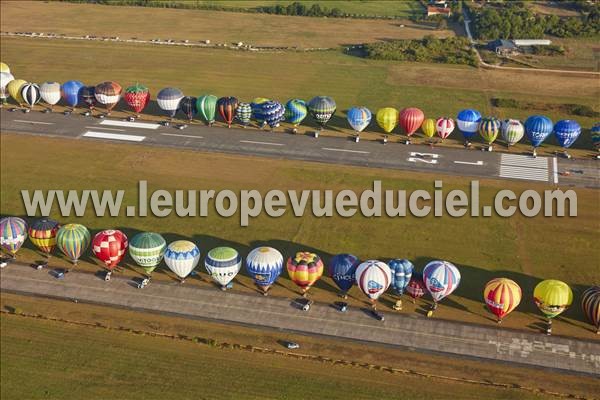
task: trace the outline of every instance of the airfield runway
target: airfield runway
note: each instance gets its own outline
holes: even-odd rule
[[[437,147],[414,144],[389,143],[385,146],[380,142],[364,140],[356,144],[352,138],[326,137],[313,138],[312,134],[290,134],[278,132],[261,131],[253,127],[244,129],[238,127],[229,129],[219,126],[209,127],[195,123],[182,130],[147,122],[128,122],[121,120],[86,117],[76,114],[65,116],[61,113],[46,114],[36,111],[27,114],[20,112],[11,112],[5,107],[0,113],[0,133],[30,134],[85,140],[95,140],[190,149],[194,150],[351,165],[438,173],[477,178],[503,179],[534,182],[563,187],[575,186],[579,187],[600,188],[600,171],[597,161],[589,159],[568,160],[561,157],[542,157],[534,158],[528,155]],[[300,128],[303,133],[308,128]]]
[[[327,304],[314,304],[310,311],[305,312],[294,306],[294,300],[228,292],[224,293],[218,289],[201,288],[171,283],[155,282],[143,289],[136,289],[136,283],[127,278],[116,276],[109,283],[92,273],[72,272],[63,280],[53,278],[53,271],[46,270],[38,271],[31,267],[14,263],[3,269],[0,276],[0,287],[3,291],[130,308],[135,310],[157,312],[198,319],[208,319],[308,334],[322,335],[442,353],[523,364],[582,373],[600,375],[600,342],[565,338],[522,332],[508,329],[482,326],[385,312],[385,321],[381,322],[374,319],[366,309],[350,308],[345,314]]]

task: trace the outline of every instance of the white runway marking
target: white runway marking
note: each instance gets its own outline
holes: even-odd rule
[[[501,159],[501,164],[522,167],[533,168],[548,169],[548,160],[546,157],[542,157],[534,158],[533,156],[529,156],[512,154],[502,154]]]
[[[471,165],[475,165],[480,166],[484,164],[483,161],[479,160],[481,161],[474,162],[458,161],[454,161],[454,163],[458,164]]]
[[[549,173],[548,169],[549,159],[544,157],[536,158],[529,156],[510,154],[502,154],[499,176],[504,178],[508,178],[539,181],[548,181],[549,177]]]
[[[439,154],[433,153],[425,153],[415,152],[411,152],[410,155],[412,157],[419,157],[434,158],[438,158],[439,156]]]
[[[145,138],[145,136],[132,135],[118,134],[102,132],[92,131],[88,131],[81,136],[86,137],[104,139],[119,140],[139,142],[143,141]]]
[[[553,160],[553,181],[556,186],[558,183],[558,164],[557,157],[554,157]]]
[[[170,136],[180,137],[193,138],[200,139],[204,138],[202,136],[188,135],[183,134],[167,133],[160,133],[161,135]]]
[[[280,143],[264,142],[258,141],[254,141],[242,140],[239,142],[243,143],[256,144],[268,145],[275,146],[284,146],[284,144]]]
[[[351,150],[346,149],[330,148],[322,148],[322,150],[332,151],[341,152],[359,153],[362,154],[368,154],[371,153],[367,151]]]
[[[160,125],[151,123],[131,122],[126,121],[108,120],[104,120],[99,124],[102,125],[116,126],[125,127],[135,128],[150,129],[157,129],[161,126]]]
[[[34,124],[45,125],[52,125],[55,123],[44,122],[36,121],[18,120],[13,120],[13,122],[24,123]]]
[[[124,132],[127,130],[123,129],[111,128],[102,127],[103,130],[118,131]],[[85,126],[85,128],[92,129],[96,129],[99,127],[97,126]]]
[[[419,158],[409,157],[407,160],[410,162],[421,162],[429,164],[437,164],[439,160],[435,159],[429,159]]]

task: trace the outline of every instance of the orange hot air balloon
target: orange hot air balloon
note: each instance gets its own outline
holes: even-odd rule
[[[320,257],[314,253],[306,252],[297,252],[294,257],[290,257],[287,262],[287,269],[291,280],[301,288],[304,295],[317,280],[323,275],[324,265]]]
[[[514,310],[520,303],[522,296],[522,292],[520,286],[512,280],[505,278],[497,278],[488,282],[485,286],[483,293],[484,300],[488,308],[497,318],[497,322],[500,323],[504,317]]]

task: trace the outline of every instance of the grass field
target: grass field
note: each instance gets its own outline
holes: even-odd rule
[[[435,30],[432,26],[403,21],[404,28],[399,21],[325,18],[312,18],[226,12],[91,5],[87,4],[67,4],[55,2],[2,2],[0,6],[2,31],[30,31],[74,35],[118,36],[124,38],[151,39],[155,38],[179,40],[187,39],[193,42],[209,39],[213,43],[233,43],[242,42],[256,46],[273,46],[311,48],[333,47],[384,40],[421,38],[430,34],[443,37],[454,35],[451,30]],[[23,26],[22,21],[32,15],[45,15],[36,21],[35,29]],[[85,20],[87,24],[72,24],[73,20]]]
[[[531,299],[532,288],[542,279],[553,278],[566,280],[573,287],[577,299],[584,288],[600,280],[599,251],[595,244],[599,229],[596,217],[599,211],[598,190],[577,189],[579,215],[575,218],[527,218],[518,216],[509,219],[497,218],[388,218],[341,217],[317,218],[309,214],[296,219],[290,211],[280,219],[263,215],[251,221],[247,228],[239,228],[239,214],[227,219],[219,217],[211,204],[207,218],[151,217],[127,218],[123,216],[98,218],[89,211],[84,218],[68,218],[86,225],[94,232],[112,227],[124,230],[129,237],[139,231],[151,230],[163,233],[167,240],[188,239],[198,244],[203,254],[217,245],[232,245],[244,255],[252,248],[265,243],[276,247],[286,256],[305,249],[317,252],[327,261],[335,253],[350,252],[363,259],[404,257],[413,260],[420,270],[431,259],[447,259],[457,264],[462,271],[463,279],[455,295],[444,301],[437,313],[438,317],[494,325],[481,300],[482,287],[492,277],[509,276],[523,286],[524,298],[518,312],[510,316],[503,326],[536,331],[541,319]],[[373,179],[382,179],[384,189],[432,189],[434,176],[420,173],[381,170],[291,161],[241,157],[179,150],[2,134],[0,167],[2,172],[0,206],[4,215],[24,215],[20,193],[21,189],[125,189],[124,204],[136,204],[138,179],[148,179],[150,190],[199,189],[229,190],[256,189],[263,193],[272,189],[328,189],[332,190],[351,189],[358,193],[371,187]],[[555,325],[555,333],[590,338],[595,337],[591,332],[577,301]],[[481,205],[492,201],[494,193],[509,186],[519,193],[536,185],[483,180],[481,194]],[[337,291],[329,278],[325,278],[310,290],[315,300],[329,302],[336,301]],[[298,290],[284,272],[272,291],[273,296],[294,297]],[[459,188],[468,191],[467,180],[459,177],[444,177],[444,190]],[[254,292],[252,281],[243,271],[237,278],[236,290]],[[94,272],[100,268],[89,252],[80,265],[83,270]],[[31,261],[40,259],[28,241],[19,258]],[[350,304],[364,306],[366,299],[355,287],[351,293]],[[405,313],[422,313],[427,304],[420,301],[415,307],[406,300]],[[189,285],[211,285],[203,272],[198,278],[187,280]],[[381,299],[381,308],[389,312],[395,298],[388,294]],[[156,279],[172,280],[172,276],[163,269],[154,275]],[[126,260],[126,275],[138,276],[130,260]],[[68,265],[61,259],[53,259],[55,266]],[[107,162],[111,165],[110,173],[105,173]],[[54,217],[66,223],[54,210]]]
[[[224,365],[228,365],[240,355],[243,361],[238,368],[242,379],[246,379],[246,366],[253,363],[276,366],[299,372],[289,374],[302,379],[311,378],[302,372],[306,370],[317,372],[330,382],[324,386],[336,384],[343,390],[345,379],[358,377],[358,385],[362,386],[365,378],[373,381],[365,386],[387,387],[398,390],[392,383],[403,385],[409,390],[399,390],[406,399],[421,398],[442,387],[447,388],[449,394],[461,399],[478,394],[493,398],[528,398],[532,395],[524,390],[502,390],[481,385],[466,385],[462,383],[434,377],[427,378],[352,367],[334,367],[316,362],[307,363],[275,355],[260,355],[252,359],[245,351],[212,348],[191,343],[113,331],[120,328],[178,336],[213,338],[219,342],[255,346],[274,349],[284,349],[277,341],[290,340],[301,344],[300,353],[412,370],[418,373],[460,379],[476,380],[534,388],[542,388],[548,391],[583,396],[593,396],[599,384],[589,377],[562,374],[538,369],[513,366],[509,369],[504,364],[424,354],[371,344],[367,352],[362,344],[319,337],[304,336],[272,331],[258,330],[244,327],[219,324],[84,304],[20,296],[4,293],[0,299],[3,312],[18,308],[24,313],[41,315],[52,318],[100,325],[114,330],[77,326],[62,322],[52,322],[2,314],[2,343],[7,349],[16,344],[17,348],[2,356],[2,396],[31,398],[32,394],[45,390],[55,393],[62,380],[51,371],[41,382],[38,378],[27,382],[32,386],[24,388],[17,384],[24,381],[16,376],[25,368],[37,346],[47,343],[44,351],[52,354],[50,363],[57,363],[57,369],[61,370],[58,358],[62,340],[75,343],[78,349],[89,340],[100,338],[99,343],[108,345],[111,352],[115,341],[124,346],[134,343],[126,355],[130,356],[145,348],[143,360],[130,357],[139,373],[136,381],[150,378],[153,365],[147,366],[142,363],[148,356],[163,352],[158,347],[169,349],[168,353],[176,355],[177,359],[169,363],[170,357],[164,357],[165,369],[175,369],[181,353],[186,351],[202,360],[209,356],[227,360]],[[70,364],[90,366],[83,359],[93,352],[103,352],[94,345],[92,351],[76,356],[71,350],[63,359]],[[127,376],[131,371],[122,371],[123,355],[114,355],[118,361],[115,373]],[[102,384],[107,379],[96,370],[84,371],[89,375],[96,374],[97,384]],[[284,385],[277,390],[267,393],[267,397],[283,397],[282,391],[286,389]],[[204,396],[217,395],[219,386],[205,385],[214,389],[214,394],[205,389]],[[198,374],[195,361],[187,371],[191,376]],[[17,349],[25,348],[28,340],[31,347],[17,356]],[[49,333],[51,340],[40,338],[45,333]],[[66,336],[56,330],[66,328]],[[106,356],[101,354],[99,362],[103,363]],[[165,377],[170,378],[173,372],[167,372]],[[540,393],[536,398],[546,397]]]
[[[330,121],[328,133],[350,134],[344,111],[355,105],[365,105],[374,111],[385,106],[401,107],[419,106],[428,117],[453,116],[463,108],[474,107],[484,114],[523,119],[541,110],[507,109],[494,109],[489,102],[492,97],[511,98],[529,101],[542,101],[550,104],[563,103],[585,104],[599,110],[597,101],[600,91],[595,77],[581,77],[484,70],[462,66],[365,60],[333,51],[314,53],[267,53],[261,54],[212,49],[193,49],[85,42],[55,41],[3,37],[0,58],[11,66],[14,75],[27,80],[41,82],[48,80],[65,81],[71,79],[79,79],[89,84],[112,78],[124,86],[139,81],[149,86],[153,94],[165,86],[175,86],[192,95],[213,93],[219,96],[233,95],[246,102],[259,95],[284,101],[296,97],[309,99],[318,94],[328,94],[336,100],[339,113]],[[596,121],[592,118],[578,117],[554,111],[546,112],[553,119],[576,118],[585,130],[573,147],[585,149],[580,155],[591,155],[591,141],[589,130]],[[373,121],[364,137],[381,137],[382,132]],[[462,146],[462,139],[460,133],[456,131],[444,145]],[[541,151],[549,153],[555,150],[552,137]],[[516,151],[530,149],[527,144],[516,146]],[[32,62],[31,54],[43,62]],[[303,124],[311,126],[310,117]],[[161,114],[155,107],[152,112]]]
[[[590,38],[551,38],[553,44],[560,45],[565,48],[565,54],[561,56],[549,56],[527,55],[518,58],[523,58],[537,67],[544,68],[583,70],[600,71],[600,37],[594,37]]]

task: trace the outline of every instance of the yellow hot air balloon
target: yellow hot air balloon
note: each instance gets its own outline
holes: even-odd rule
[[[18,104],[20,106],[25,102],[22,96],[21,92],[21,88],[27,83],[25,80],[19,79],[15,79],[8,83],[7,88],[8,91],[10,95]]]
[[[484,300],[488,308],[497,318],[497,322],[500,323],[502,319],[516,308],[520,302],[522,297],[522,291],[518,284],[513,280],[506,278],[497,278],[488,282],[485,286],[483,293]]]
[[[6,63],[2,62],[0,62],[0,72],[10,73],[10,69],[8,65]]]
[[[565,283],[561,281],[552,279],[540,282],[534,289],[534,302],[548,320],[548,325],[546,331],[547,335],[551,334],[552,319],[559,315],[571,305],[573,298],[573,294],[571,288]]]
[[[432,138],[436,132],[436,123],[434,119],[429,118],[424,120],[421,126],[421,129],[425,136],[429,138]]]
[[[376,115],[376,119],[378,124],[386,133],[390,133],[396,126],[398,122],[399,113],[397,109],[390,107],[385,107],[387,108],[382,108],[377,111]]]

